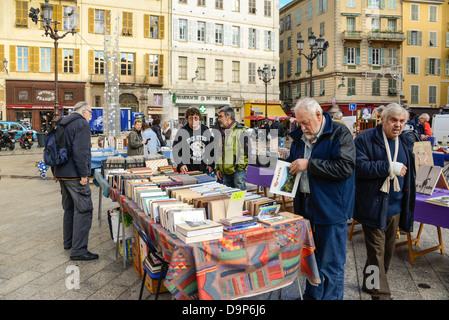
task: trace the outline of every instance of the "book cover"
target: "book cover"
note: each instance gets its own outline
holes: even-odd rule
[[[204,220],[202,221],[187,221],[183,223],[178,223],[176,230],[187,237],[219,232],[223,230],[223,225],[220,224],[211,220]]]
[[[300,174],[296,174],[294,175],[289,172],[291,163],[279,160],[278,160],[275,168],[273,177],[269,191],[270,193],[282,195],[294,198],[296,194],[296,191],[299,184]]]
[[[181,241],[182,241],[187,244],[205,241],[215,240],[219,239],[223,237],[223,231],[219,232],[206,234],[202,235],[187,237],[178,231],[177,230],[176,235]]]
[[[441,206],[445,207],[449,207],[449,196],[441,196],[437,197],[431,198],[425,200],[425,202]]]
[[[432,195],[436,185],[442,173],[442,167],[436,166],[423,165],[420,166],[416,176],[416,192],[428,195]]]
[[[302,219],[304,217],[287,212],[281,212],[277,215],[266,219],[260,220],[260,222],[271,226],[273,225],[277,225],[283,223],[289,222]]]

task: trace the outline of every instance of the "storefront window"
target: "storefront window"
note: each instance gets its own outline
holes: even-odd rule
[[[22,123],[25,127],[30,128],[32,123],[32,112],[30,111],[20,110],[22,111],[16,111],[15,113],[15,117],[16,121]]]

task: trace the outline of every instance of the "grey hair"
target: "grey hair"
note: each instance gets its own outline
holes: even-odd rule
[[[224,112],[225,114],[225,116],[230,116],[231,118],[231,120],[235,120],[235,113],[232,107],[228,106],[226,106],[222,108],[217,112],[219,113]]]
[[[431,119],[430,118],[429,114],[425,113],[424,113],[420,115],[419,118],[427,120]]]
[[[409,114],[408,110],[407,110],[397,103],[391,103],[387,105],[383,111],[382,110],[381,117],[383,122],[386,122],[389,117],[393,115],[396,115],[405,113],[406,117],[406,121],[408,121],[409,115]]]
[[[304,109],[308,112],[316,116],[316,112],[319,111],[320,113],[324,113],[321,107],[317,101],[311,98],[306,97],[298,100],[293,110],[294,114],[300,108]]]
[[[78,102],[74,107],[74,112],[81,114],[84,110],[88,110],[90,107],[89,103],[88,103],[85,101],[80,101],[82,102]]]
[[[343,113],[341,111],[337,111],[336,113],[335,111],[333,118],[336,119],[341,119],[343,117]]]

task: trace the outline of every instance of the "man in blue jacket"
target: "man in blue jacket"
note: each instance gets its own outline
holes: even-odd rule
[[[413,141],[401,134],[408,118],[408,111],[395,102],[387,106],[382,113],[382,123],[376,127],[362,132],[355,138],[356,153],[356,196],[354,214],[354,219],[362,224],[364,233],[367,252],[367,259],[364,272],[363,291],[370,293],[373,299],[391,299],[391,294],[386,275],[394,251],[398,227],[405,232],[411,232],[413,228],[415,199],[416,194],[415,180],[416,176],[413,149]],[[379,277],[373,278],[376,273]]]
[[[86,102],[79,102],[74,107],[74,112],[58,121],[57,125],[62,124],[65,128],[64,132],[68,153],[69,161],[65,164],[53,167],[52,169],[55,181],[59,181],[61,189],[62,199],[62,204],[64,212],[63,225],[63,238],[64,248],[67,250],[71,249],[69,257],[73,260],[90,260],[99,258],[97,254],[90,253],[87,249],[89,233],[91,227],[93,207],[91,196],[91,191],[88,178],[91,174],[91,131],[89,123],[92,116],[92,111],[90,105]]]
[[[312,98],[303,98],[298,101],[294,109],[296,120],[299,127],[290,133],[293,141],[287,161],[291,162],[290,169],[291,174],[301,174],[300,182],[294,201],[294,212],[310,220],[316,249],[315,253],[320,274],[321,282],[317,288],[307,283],[305,298],[324,300],[343,300],[344,288],[344,266],[346,258],[347,220],[352,217],[354,204],[354,187],[355,149],[352,135],[347,127],[343,124],[332,121],[330,114],[322,111],[321,106]]]

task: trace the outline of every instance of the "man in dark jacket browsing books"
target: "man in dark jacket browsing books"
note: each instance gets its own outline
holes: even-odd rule
[[[344,266],[346,259],[347,219],[352,218],[354,202],[354,187],[355,149],[352,135],[347,127],[343,124],[332,121],[330,114],[322,111],[321,106],[312,98],[303,98],[298,101],[294,109],[296,120],[299,126],[290,133],[293,141],[287,162],[291,162],[290,173],[301,175],[299,184],[294,201],[294,212],[310,220],[316,249],[315,253],[321,280],[320,286],[314,287],[307,282],[305,298],[323,300],[343,300],[344,286]]]
[[[386,275],[394,251],[398,227],[405,232],[413,231],[414,210],[416,191],[415,180],[416,176],[413,149],[413,141],[401,134],[408,118],[408,111],[395,102],[387,106],[382,113],[382,123],[376,127],[362,132],[354,140],[357,154],[356,161],[356,196],[354,214],[354,219],[362,224],[367,252],[367,259],[364,272],[363,291],[370,293],[373,299],[391,299],[391,294]],[[377,279],[372,278],[374,274],[378,274]]]
[[[90,105],[86,102],[79,102],[74,107],[74,112],[58,121],[57,125],[62,124],[65,128],[64,133],[68,151],[69,161],[66,163],[52,168],[55,180],[60,182],[62,198],[62,204],[64,212],[63,225],[63,243],[66,250],[71,249],[69,257],[73,260],[88,260],[97,259],[98,255],[89,252],[87,248],[88,242],[89,232],[91,228],[93,207],[91,196],[91,191],[88,178],[91,174],[91,128],[89,124],[92,114]]]

